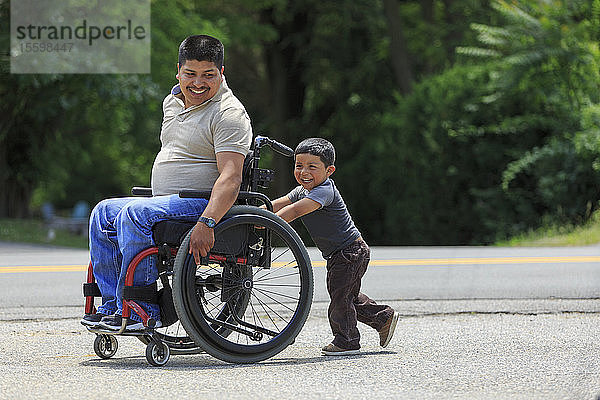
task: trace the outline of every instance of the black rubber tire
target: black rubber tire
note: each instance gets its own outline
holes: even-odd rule
[[[240,225],[263,226],[270,230],[271,235],[277,235],[288,247],[297,269],[299,293],[294,309],[290,309],[291,315],[284,328],[277,331],[275,335],[270,335],[268,341],[255,344],[241,344],[219,334],[205,318],[206,314],[198,297],[196,285],[196,266],[192,255],[188,254],[191,231],[186,235],[180,247],[174,264],[173,287],[173,297],[175,308],[182,324],[191,338],[210,355],[227,362],[238,363],[252,363],[267,359],[279,353],[294,341],[304,324],[309,314],[313,295],[313,279],[311,262],[305,247],[298,235],[284,220],[269,211],[252,206],[234,206],[215,230],[215,239],[227,229]],[[256,289],[253,283],[251,291]],[[263,309],[268,313],[263,304]]]
[[[114,335],[98,334],[94,341],[94,351],[99,357],[104,359],[108,359],[112,357],[116,354],[118,347],[118,341]]]
[[[170,349],[168,345],[164,343],[158,343],[152,340],[147,345],[145,354],[148,362],[150,364],[153,366],[160,367],[166,365],[170,357]]]

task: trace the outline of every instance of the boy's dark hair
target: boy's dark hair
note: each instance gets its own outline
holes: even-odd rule
[[[328,141],[324,139],[320,138],[309,138],[302,141],[296,148],[294,152],[295,156],[299,154],[308,154],[318,156],[325,165],[327,167],[335,164],[335,149],[333,145]]]
[[[224,61],[224,47],[220,40],[207,35],[194,35],[188,37],[180,44],[178,58],[179,67],[181,68],[187,60],[193,60],[213,62],[220,71]]]

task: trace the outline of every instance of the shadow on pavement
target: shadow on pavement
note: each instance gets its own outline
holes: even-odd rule
[[[163,368],[170,370],[189,369],[195,369],[199,370],[247,368],[252,368],[258,366],[295,366],[305,364],[313,364],[351,359],[361,359],[366,357],[377,356],[395,355],[398,352],[388,351],[372,351],[350,356],[322,356],[302,358],[291,358],[271,359],[257,363],[251,364],[232,364],[224,362],[205,354],[187,355],[178,355],[172,356],[167,364]],[[80,362],[81,366],[105,368],[120,370],[156,368],[149,365],[144,356],[117,357],[108,359],[96,358]]]

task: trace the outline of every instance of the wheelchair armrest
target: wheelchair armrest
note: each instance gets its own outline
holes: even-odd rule
[[[266,206],[269,211],[273,211],[273,206],[270,200],[267,196],[262,193],[256,192],[240,191],[238,195],[238,200],[257,200],[261,202]]]
[[[179,197],[184,198],[199,198],[210,199],[210,198],[212,191],[208,190],[183,190],[179,192]]]
[[[247,200],[258,200],[266,206],[269,211],[273,211],[273,207],[271,201],[267,196],[262,193],[256,192],[240,191],[237,199],[242,201]],[[179,197],[186,198],[202,198],[209,199],[211,195],[211,191],[203,190],[204,191],[196,190],[183,190],[179,192]]]
[[[136,196],[151,197],[152,197],[152,189],[147,187],[133,187],[131,190],[132,195]]]

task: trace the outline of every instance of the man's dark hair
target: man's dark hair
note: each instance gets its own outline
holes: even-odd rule
[[[220,40],[207,35],[193,35],[184,39],[179,48],[178,61],[180,69],[184,65],[186,61],[191,60],[206,61],[213,62],[220,71],[224,61],[224,47]]]
[[[328,141],[324,139],[320,138],[309,138],[302,141],[296,148],[294,153],[295,155],[302,154],[308,154],[318,156],[325,165],[327,167],[333,165],[335,162],[335,149],[333,145]]]

